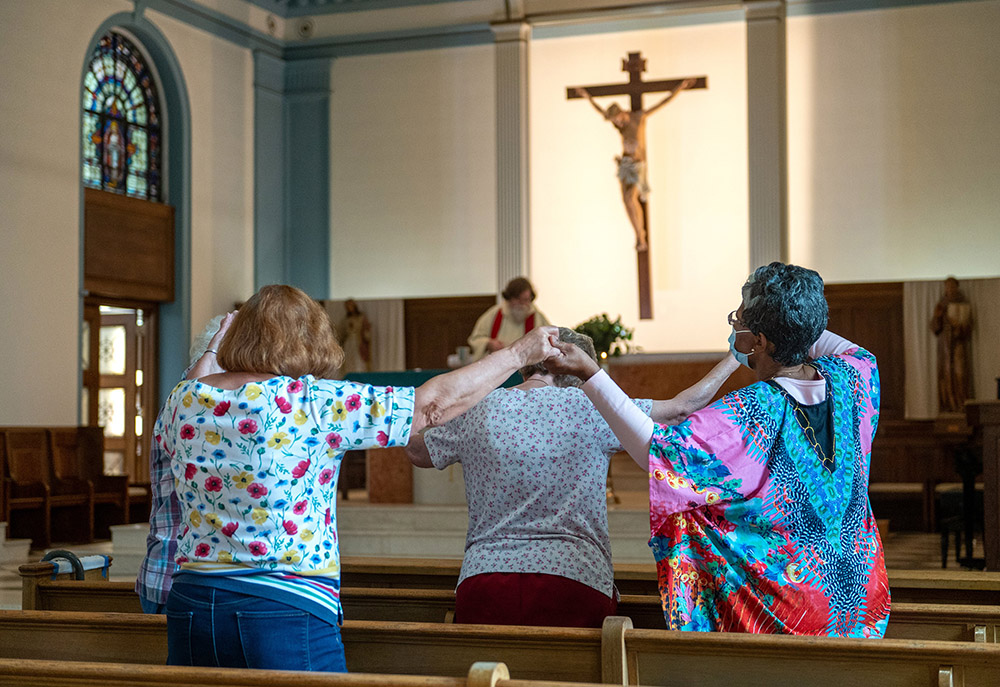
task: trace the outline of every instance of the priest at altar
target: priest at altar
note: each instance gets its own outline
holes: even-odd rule
[[[549,320],[533,306],[536,294],[529,280],[524,277],[516,277],[509,282],[501,294],[503,300],[498,304],[490,308],[479,317],[468,340],[471,350],[471,360],[475,361],[487,354],[502,349],[536,327],[550,325]]]

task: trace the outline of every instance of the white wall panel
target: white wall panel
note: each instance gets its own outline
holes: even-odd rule
[[[486,45],[336,59],[333,63],[331,113],[331,298],[381,298],[493,293],[495,289],[496,259],[495,220],[496,212],[495,87],[493,45]]]
[[[80,188],[79,151],[82,67],[87,57],[87,44],[107,16],[130,8],[131,2],[107,0],[68,3],[61,0],[41,0],[32,3],[0,2],[0,79],[6,95],[0,99],[0,222],[0,374],[0,425],[33,424],[76,424],[78,403],[79,333]]]
[[[178,58],[187,87],[191,113],[192,256],[191,313],[191,336],[198,336],[208,319],[232,309],[234,302],[245,300],[253,293],[253,65],[251,52],[164,15],[150,11],[146,15],[165,35]]]
[[[813,266],[829,281],[869,281],[991,276],[1000,273],[1000,128],[996,114],[1000,111],[1000,41],[996,40],[1000,17],[1000,2],[951,3],[882,10],[794,17],[788,19],[789,79],[790,234],[792,260]]]

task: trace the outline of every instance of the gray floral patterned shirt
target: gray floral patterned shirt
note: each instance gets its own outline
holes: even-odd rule
[[[580,389],[544,387],[530,390],[498,389],[464,414],[441,427],[428,430],[424,436],[432,461],[439,470],[457,462],[462,463],[469,511],[469,521],[464,560],[459,581],[477,574],[500,572],[553,574],[576,580],[611,597],[613,593],[613,575],[606,506],[606,479],[610,457],[622,449],[618,439]],[[634,401],[648,415],[653,403],[649,400]]]

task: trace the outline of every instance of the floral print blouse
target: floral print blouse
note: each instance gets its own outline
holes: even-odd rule
[[[182,565],[182,571],[230,574],[275,573],[275,579],[303,576],[324,576],[327,584],[317,585],[339,598],[339,559],[336,524],[336,482],[345,451],[408,444],[413,417],[414,389],[410,387],[380,387],[337,380],[317,379],[309,375],[296,379],[281,376],[226,391],[191,379],[175,386],[157,420],[153,438],[168,455],[183,518],[178,539],[176,562]],[[339,599],[333,604],[339,613]]]
[[[606,488],[610,456],[622,449],[619,440],[581,389],[546,387],[527,390],[498,388],[467,412],[440,427],[429,429],[424,436],[434,466],[440,470],[459,461],[462,465],[469,511],[469,521],[464,560],[458,583],[471,576],[488,573],[544,573],[578,581],[612,598],[614,592],[611,548],[608,531]],[[653,402],[647,399],[633,401],[648,416]]]

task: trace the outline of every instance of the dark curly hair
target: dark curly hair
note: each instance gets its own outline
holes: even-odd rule
[[[806,362],[808,350],[826,328],[828,319],[828,305],[825,298],[823,280],[816,271],[778,261],[754,270],[742,288],[743,302],[742,324],[755,335],[762,332],[775,347],[770,357],[786,367]]]

